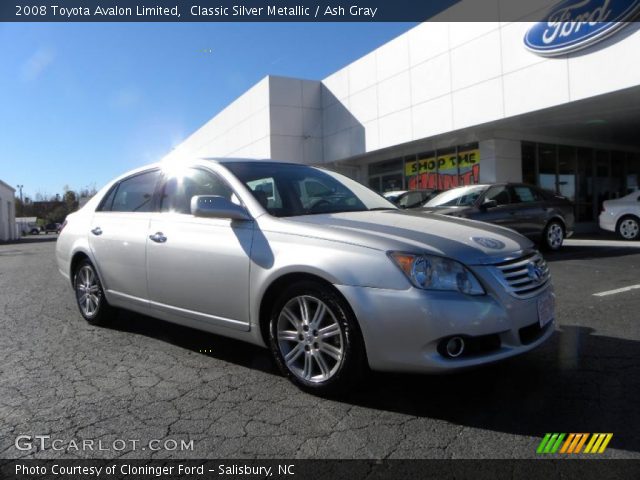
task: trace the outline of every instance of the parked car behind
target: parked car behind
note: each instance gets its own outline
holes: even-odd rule
[[[547,340],[554,331],[554,295],[548,267],[531,242],[512,230],[462,219],[404,212],[361,184],[336,173],[299,164],[224,159],[150,165],[116,179],[77,212],[68,216],[56,245],[57,265],[73,288],[80,313],[91,324],[107,324],[115,306],[269,348],[276,364],[295,384],[308,391],[326,393],[350,387],[366,369],[419,372],[448,372],[493,362],[529,351]],[[316,196],[306,204],[304,184],[322,185],[332,195]]]
[[[603,205],[603,209],[599,217],[599,224],[601,228],[607,231],[616,232],[621,239],[626,240],[638,240],[640,237],[640,191],[636,191],[624,197],[617,199],[604,201]]]
[[[405,190],[396,190],[392,191],[388,191],[383,193],[383,197],[393,203],[395,203],[400,196],[401,196],[408,192]]]
[[[410,190],[400,195],[391,201],[397,206],[402,209],[406,209],[422,207],[426,202],[441,192],[434,189],[421,189],[419,190]]]
[[[573,234],[574,214],[573,204],[566,198],[549,191],[530,185],[514,183],[501,183],[489,185],[477,185],[461,187],[444,192],[427,202],[422,211],[448,215],[487,222],[510,228],[539,243],[545,249],[554,251],[560,249],[565,239]]]
[[[52,233],[58,233],[60,232],[61,224],[59,223],[49,223],[45,225],[44,230],[45,234]]]

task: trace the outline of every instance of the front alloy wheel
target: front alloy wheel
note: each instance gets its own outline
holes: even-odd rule
[[[74,287],[78,306],[81,314],[90,323],[96,325],[100,325],[105,323],[111,313],[111,309],[106,299],[96,271],[92,264],[87,259],[78,266],[74,278]]]
[[[637,219],[633,217],[625,217],[619,222],[618,229],[618,234],[622,239],[627,240],[635,240],[639,238],[640,234],[640,225]]]
[[[564,239],[564,228],[560,223],[556,221],[552,221],[546,226],[544,234],[544,245],[547,249],[552,251],[556,251],[560,249],[563,243]]]
[[[270,346],[276,362],[285,375],[297,385],[309,391],[323,394],[335,392],[344,388],[362,368],[362,344],[353,315],[342,299],[327,287],[314,282],[303,282],[287,289],[276,304],[270,319]]]

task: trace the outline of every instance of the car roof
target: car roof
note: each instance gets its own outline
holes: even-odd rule
[[[267,164],[293,165],[298,166],[308,166],[312,167],[314,166],[288,161],[283,161],[270,159],[232,158],[200,158],[200,160],[209,161],[221,164],[248,163]]]

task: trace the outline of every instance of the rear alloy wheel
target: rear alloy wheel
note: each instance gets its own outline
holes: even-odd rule
[[[270,318],[270,348],[281,371],[295,384],[303,389],[314,393],[325,394],[337,393],[352,383],[363,370],[364,360],[363,346],[355,319],[343,299],[327,287],[319,283],[305,281],[288,288],[277,301]]]
[[[631,241],[636,240],[640,237],[640,223],[637,217],[630,216],[626,216],[621,219],[618,224],[617,229],[617,233],[622,240],[627,240]]]
[[[84,260],[77,268],[74,277],[74,287],[77,303],[81,314],[91,325],[103,325],[107,323],[113,312],[105,297],[99,278],[95,269],[88,260]]]
[[[558,221],[553,221],[549,222],[545,228],[543,235],[543,245],[546,250],[553,251],[558,251],[562,247],[564,239],[564,228],[562,224]]]

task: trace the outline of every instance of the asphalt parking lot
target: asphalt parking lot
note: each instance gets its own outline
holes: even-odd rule
[[[76,308],[71,290],[54,265],[54,243],[50,237],[0,247],[0,458],[114,457],[149,458],[531,458],[545,432],[612,432],[614,436],[603,458],[640,458],[640,290],[620,290],[640,283],[640,242],[634,245],[611,241],[572,240],[561,253],[548,256],[556,288],[558,325],[554,338],[538,350],[497,365],[460,374],[440,377],[374,374],[365,387],[343,398],[328,400],[302,393],[277,374],[266,351],[249,345],[129,313],[121,313],[111,328],[96,328],[85,323]],[[14,444],[17,435],[47,435],[68,445],[71,440],[92,439],[111,447],[116,439],[139,440],[137,450],[17,449]],[[150,439],[194,441],[192,450],[145,448]]]

